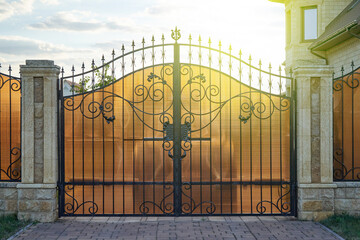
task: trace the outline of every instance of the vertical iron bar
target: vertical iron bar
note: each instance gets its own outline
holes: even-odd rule
[[[132,149],[133,167],[133,214],[135,214],[135,204],[136,200],[135,187],[135,169],[136,171],[135,164],[135,111],[132,111],[132,135],[133,133],[132,142]],[[134,79],[135,71],[135,61],[134,50],[135,44],[133,40],[132,45],[132,89],[133,87],[132,96],[132,101],[134,104],[135,100],[135,77]]]
[[[180,47],[176,40],[174,47],[174,59],[173,82],[173,132],[174,139],[173,144],[173,164],[174,173],[173,171],[174,189],[174,212],[176,216],[180,215],[182,211],[181,206],[182,199],[181,174],[181,80],[180,51]]]
[[[351,80],[351,87],[352,95],[351,93],[352,99],[352,112],[351,110],[352,116],[352,135],[352,178],[350,179],[355,180],[355,175],[354,156],[355,158],[354,149],[354,62],[352,62],[351,67],[352,67]]]
[[[94,206],[95,200],[94,201],[95,192],[94,194],[95,188],[95,166],[95,152],[94,147],[95,149],[94,136],[95,127],[94,120],[94,105],[92,111],[92,200],[93,210],[95,205]],[[94,102],[94,96],[95,90],[94,92],[95,86],[95,73],[94,71],[95,67],[95,63],[93,59],[92,61],[92,102]]]
[[[192,185],[191,187],[192,181],[192,152],[191,150],[189,155],[190,169],[190,194],[191,200],[193,195]],[[192,38],[190,34],[189,37],[189,65],[191,69],[192,52],[191,54],[191,42]],[[189,105],[190,114],[192,111],[192,100],[191,96],[192,90],[192,84],[190,84],[189,87],[189,101],[190,107]],[[190,209],[192,209],[193,205],[192,201],[190,201]],[[192,135],[191,131],[190,134],[190,140],[192,136]],[[189,76],[190,79],[193,76]],[[201,169],[201,165],[200,164],[200,169]],[[201,174],[201,170],[200,171],[200,176]],[[200,160],[201,162],[201,159]],[[200,186],[201,188],[201,185]]]
[[[59,204],[60,202],[60,207],[59,216],[60,216],[64,213],[65,197],[64,188],[65,190],[65,184],[64,186],[65,179],[64,174],[65,176],[65,160],[64,155],[65,151],[64,146],[64,128],[65,130],[64,121],[64,104],[63,89],[63,85],[64,69],[62,68],[61,72],[60,89],[60,157],[60,175],[60,199]]]
[[[72,109],[72,181],[75,182],[75,160],[75,147],[74,145],[75,139],[74,140],[75,135],[74,133],[75,129],[74,124],[75,118],[74,120],[75,102],[75,96],[74,98],[75,93],[75,89],[74,74],[75,70],[73,64],[72,69],[72,85],[70,89],[72,89],[72,102],[73,100]],[[74,207],[75,195],[75,186],[74,184],[72,188],[73,196],[73,205]],[[75,209],[72,210],[75,211]]]
[[[262,108],[261,110],[262,102],[262,82],[261,75],[262,71],[261,68],[262,64],[260,59],[259,64],[259,81],[260,99],[260,117],[259,121],[260,133],[260,146],[259,150],[260,156],[260,198],[261,206],[262,208],[263,196],[263,192],[262,175],[262,154]]]
[[[82,190],[82,197],[84,202],[85,200],[85,189],[84,180],[85,180],[84,176],[85,172],[84,167],[85,169],[85,163],[84,165],[85,158],[84,153],[85,155],[85,149],[84,145],[85,141],[84,140],[85,136],[84,125],[84,116],[82,113],[82,179],[83,183]],[[82,101],[83,109],[85,109],[84,96],[85,89],[84,74],[85,67],[83,62],[82,67],[82,80],[81,84],[82,94]],[[85,212],[85,207],[83,207],[83,215]]]
[[[105,132],[104,134],[105,128],[104,124],[105,122],[103,117],[102,120],[102,149],[103,155],[102,153],[103,167],[103,183],[102,188],[103,192],[102,196],[103,202],[103,215],[105,212],[105,184],[104,186],[105,178]],[[104,56],[103,54],[101,61],[102,59],[102,72],[101,87],[103,88],[102,95],[103,111],[105,111],[104,93],[105,89],[105,68],[104,63],[105,61]]]
[[[112,122],[112,147],[113,155],[112,153],[113,160],[112,165],[112,182],[113,180],[112,189],[112,203],[113,215],[115,212],[115,183],[114,185],[115,179],[115,137],[114,135],[115,131],[114,126],[114,122]],[[114,92],[115,73],[114,62],[115,52],[113,48],[112,55],[112,95],[114,96],[115,93]],[[112,97],[112,115],[115,116],[115,99],[116,98]]]
[[[280,197],[283,196],[282,187],[283,182],[282,175],[282,138],[282,109],[281,104],[283,99],[282,98],[282,78],[281,74],[282,70],[280,65],[279,68],[279,76],[280,80],[279,84],[280,92],[280,118],[279,127],[280,135],[280,147],[279,145],[280,151]],[[283,206],[283,200],[281,197],[281,205],[279,206]],[[281,214],[283,209],[281,207],[280,212]]]
[[[163,187],[163,194],[162,199],[165,199],[165,189],[166,185],[165,184],[165,151],[163,151],[162,156],[162,171]],[[162,34],[162,39],[161,37],[162,43],[162,71],[164,71],[164,77],[165,77],[165,70],[164,70],[165,66],[165,47],[164,43],[165,37],[164,39],[164,34]],[[162,102],[162,111],[164,115],[165,113],[165,91],[164,84],[162,84],[162,90],[164,94]],[[163,131],[163,139],[165,138],[165,134]],[[166,200],[164,200],[164,204],[166,204]],[[165,121],[164,119],[163,122]],[[165,118],[165,115],[164,116]]]
[[[152,159],[153,167],[152,165],[152,170],[153,182],[155,182],[155,141],[152,141],[152,152],[153,154]],[[154,44],[155,40],[153,35],[152,37],[152,71],[154,74],[155,70],[155,66],[154,68],[155,62],[154,64],[155,58]],[[155,101],[152,101],[152,121],[153,123],[152,128],[155,129],[155,114],[154,116],[155,110]],[[153,185],[153,202],[155,202],[155,186],[157,185]],[[155,138],[155,132],[156,131],[152,130],[152,137]],[[153,214],[155,214],[155,205],[153,205]],[[155,78],[153,78],[152,84],[156,83],[155,82]],[[155,90],[153,87],[153,95],[155,94]]]
[[[144,142],[145,134],[145,126],[146,125],[142,124],[142,136],[143,134],[142,141],[142,148],[143,157],[142,155],[143,160],[143,164],[142,168],[143,172],[142,174],[143,180],[143,202],[145,202],[145,140]],[[145,82],[144,80],[145,76],[144,68],[145,64],[145,55],[144,50],[145,40],[143,36],[142,45],[142,83],[143,87]],[[143,122],[145,122],[145,96],[143,93],[142,105],[143,115],[142,113]]]
[[[121,49],[122,51],[122,95],[124,99],[122,99],[122,181],[123,183],[122,188],[122,192],[123,202],[122,200],[123,206],[123,214],[125,214],[125,183],[124,185],[125,177],[125,169],[124,171],[125,165],[125,146],[124,142],[125,136],[124,132],[125,128],[124,126],[125,122],[124,120],[125,116],[124,111],[124,106],[125,100],[124,102],[125,97],[124,93],[125,93],[124,89],[125,87],[124,80],[125,82],[124,76],[125,66],[124,57],[124,53],[125,49],[123,44]]]
[[[9,137],[10,145],[9,158],[10,164],[9,162],[10,170],[9,175],[10,181],[12,178],[12,158],[11,154],[12,148],[12,102],[11,95],[12,97],[11,90],[11,72],[12,70],[10,65],[9,67],[9,111],[10,115],[9,128],[10,135]],[[1,165],[0,167],[1,169]]]
[[[242,53],[240,49],[239,54],[239,116],[241,116],[242,108],[242,83],[242,59],[241,61]],[[243,154],[242,137],[242,122],[240,121],[239,120],[240,139],[240,152],[239,157],[240,157],[239,161],[240,165],[239,171],[240,169],[240,182],[244,181],[243,180],[242,171],[243,165],[242,156],[243,158],[242,152]],[[243,185],[240,185],[240,199],[241,215],[243,212],[243,195],[242,191],[243,189]]]
[[[203,198],[202,179],[202,143],[202,101],[200,101],[200,110],[199,108],[200,113],[199,117],[200,125],[200,184],[200,203],[203,202]],[[201,48],[202,50],[201,43],[201,38],[199,35],[199,70],[200,76],[202,73],[202,59]],[[200,96],[202,96],[202,89],[200,86]],[[201,206],[200,210],[202,214],[203,212],[203,208]]]
[[[212,94],[209,94],[210,102],[209,106],[210,110],[210,124],[209,128],[210,134],[210,202],[212,202],[213,201],[212,192],[213,185],[212,184],[212,145]],[[211,91],[212,81],[212,74],[211,67],[212,63],[211,48],[211,40],[210,37],[208,42],[209,46],[209,54],[208,58],[209,62],[209,83],[210,89]]]
[[[272,182],[273,178],[272,173],[272,116],[271,114],[269,119],[270,125],[269,131],[270,143],[270,180],[270,184],[271,182],[270,191],[270,198],[272,203],[273,199],[273,187]],[[269,88],[270,104],[272,101],[272,81],[271,76],[272,78],[272,72],[271,74],[272,67],[270,63],[269,66]],[[273,214],[273,205],[271,204],[271,214]]]
[[[230,209],[231,215],[233,212],[233,193],[232,188],[233,190],[232,167],[232,101],[230,101],[230,109],[229,113],[230,113],[229,121],[230,127],[229,125],[230,131],[230,147],[229,145],[230,151]],[[231,54],[232,48],[230,44],[229,51],[229,77],[230,85],[229,83],[230,90],[229,96],[231,100],[232,96],[232,56]]]
[[[290,173],[291,183],[290,187],[291,187],[290,203],[291,208],[290,210],[293,215],[296,215],[296,161],[296,83],[292,76],[292,71],[290,68],[291,85],[290,83],[291,88],[291,92],[290,90],[291,95],[290,118],[290,147],[291,145],[290,152]]]
[[[341,165],[342,173],[343,175],[344,173],[344,87],[343,80],[341,83],[342,85],[341,94],[342,112],[341,117],[342,137],[341,139],[342,143],[342,149],[341,149],[343,154],[341,159],[342,163]],[[341,69],[342,75],[342,81],[343,79],[344,81],[344,68],[343,65]]]
[[[250,117],[250,124],[249,122],[250,128],[250,183],[251,181],[250,188],[250,193],[251,215],[253,212],[253,186],[252,182],[253,178],[253,174],[252,169],[253,171],[252,154],[252,148],[253,150],[252,141],[252,117]],[[250,54],[249,59],[249,77],[250,95],[250,105],[252,102],[252,67],[251,63],[252,59]],[[253,105],[249,106],[252,107],[253,107]],[[252,111],[251,109],[250,107],[250,111]]]
[[[222,154],[222,144],[220,144],[220,207],[221,213],[223,213],[223,175]],[[221,55],[221,47],[222,45],[220,40],[219,42],[219,76],[220,94],[220,104],[222,101],[222,83],[221,68],[222,64]],[[220,136],[219,138],[221,142],[222,138],[222,109],[220,108],[219,118],[220,122],[220,128],[219,126],[220,132]]]

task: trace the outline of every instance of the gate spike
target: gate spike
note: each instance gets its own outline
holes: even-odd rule
[[[251,64],[252,59],[251,54],[249,55],[249,59],[248,59]]]
[[[192,38],[191,34],[189,34],[189,42],[191,42]]]
[[[219,48],[221,49],[222,44],[220,40],[219,43]]]
[[[353,60],[352,59],[351,66],[352,67],[356,66],[355,65]]]
[[[142,41],[142,43],[145,44],[145,38],[143,36]]]
[[[10,64],[9,66],[9,71],[8,69],[9,73],[10,73],[11,73],[12,69]],[[12,74],[10,74],[10,75],[11,75]]]
[[[209,45],[211,45],[212,41],[211,43],[211,40],[210,36],[208,41]]]
[[[230,43],[229,48],[230,54],[232,50],[232,47]]]
[[[94,69],[95,64],[94,59],[92,59],[92,63],[91,66],[92,64],[92,69]]]
[[[151,41],[154,42],[155,40],[154,35],[152,35],[152,37]]]
[[[114,48],[112,51],[112,56],[116,55],[115,54]]]
[[[259,59],[259,66],[261,70],[262,63],[261,59]]]
[[[64,68],[62,66],[61,73],[64,74]]]
[[[101,59],[104,63],[105,59],[104,56],[103,54]]]
[[[281,76],[282,69],[281,64],[279,67],[279,72]]]
[[[72,70],[71,70],[74,74],[75,69],[73,64],[72,66]]]
[[[161,40],[164,42],[165,38],[163,33],[162,36]]]
[[[0,64],[0,69],[2,66],[0,62]]]
[[[198,40],[200,44],[202,40],[200,34],[199,37],[199,39]]]
[[[135,47],[135,43],[133,39],[132,43],[132,47]]]
[[[125,49],[124,44],[122,44],[122,46],[121,50],[124,51]]]
[[[270,62],[269,65],[269,70],[271,73],[272,66]]]
[[[82,67],[80,68],[85,69],[85,66],[83,61],[82,66]]]
[[[242,53],[241,48],[239,51],[239,56],[241,60]]]

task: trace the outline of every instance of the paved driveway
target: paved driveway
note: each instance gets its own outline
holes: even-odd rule
[[[285,217],[182,217],[178,218],[170,217],[100,217],[93,218],[80,217],[74,218],[63,218],[54,223],[41,223],[34,225],[17,235],[14,239],[57,239],[62,240],[69,239],[124,239],[128,240],[135,239],[184,239],[188,240],[195,239],[278,239],[290,240],[303,239],[324,239],[329,240],[336,239],[340,239],[331,232],[318,223],[303,221],[299,221],[293,218]]]

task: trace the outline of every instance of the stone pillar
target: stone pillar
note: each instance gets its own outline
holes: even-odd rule
[[[25,65],[20,65],[20,72],[22,80],[22,140],[21,144],[22,154],[22,179],[21,183],[17,185],[18,193],[18,218],[35,220],[43,222],[50,222],[56,220],[58,215],[57,210],[57,180],[58,176],[57,127],[57,84],[60,68],[54,65],[54,61],[42,60],[27,60]]]
[[[332,77],[333,69],[326,65],[315,65],[313,66],[302,66],[294,69],[294,76],[297,82],[297,164],[298,196],[298,215],[299,219],[308,220],[320,220],[334,214],[334,190],[337,186],[333,182],[333,141],[332,130],[333,126],[332,121]]]

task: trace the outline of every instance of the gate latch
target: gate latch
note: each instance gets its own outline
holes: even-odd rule
[[[164,124],[165,140],[168,141],[173,141],[174,139],[174,128],[173,124],[166,123]],[[189,134],[191,130],[191,124],[189,123],[184,123],[186,124],[181,124],[181,141],[185,141],[189,140]]]

